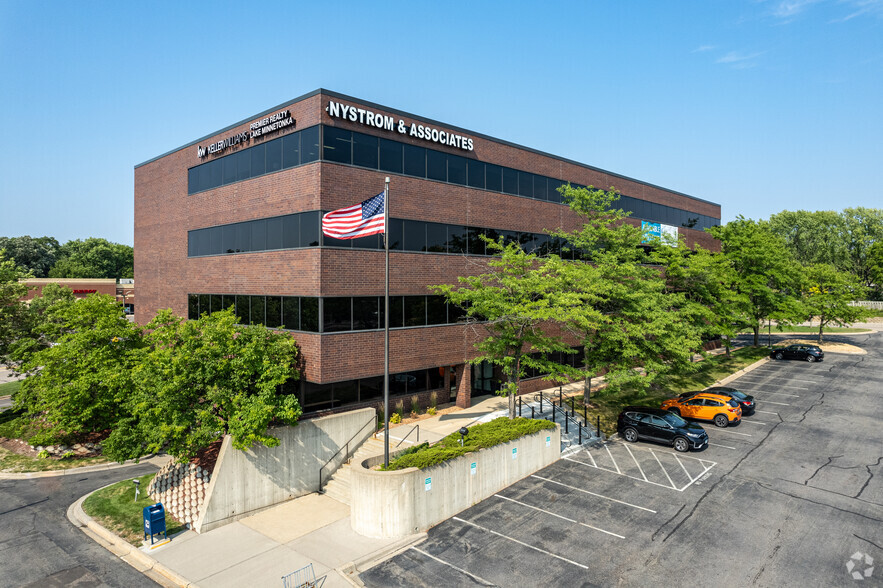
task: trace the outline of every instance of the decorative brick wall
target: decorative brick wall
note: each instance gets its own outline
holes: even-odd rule
[[[167,513],[180,522],[192,526],[198,518],[200,509],[204,502],[206,490],[211,478],[211,473],[200,466],[190,463],[168,462],[157,474],[151,482],[148,488],[149,495],[155,500],[162,503]]]

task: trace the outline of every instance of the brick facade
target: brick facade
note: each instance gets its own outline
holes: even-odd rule
[[[580,220],[564,205],[324,161],[315,162],[188,195],[188,168],[320,123],[582,184],[615,188],[633,197],[720,219],[720,206],[641,182],[417,117],[320,90],[135,167],[135,272],[138,282],[138,322],[146,325],[160,308],[171,308],[176,314],[187,316],[187,293],[305,296],[353,296],[382,295],[384,288],[384,256],[382,251],[310,248],[188,258],[188,230],[307,211],[330,210],[352,205],[383,190],[385,176],[390,176],[390,217],[539,233],[553,228],[576,229]],[[478,334],[461,325],[392,330],[390,337],[390,373],[442,366],[456,366],[457,404],[469,406],[471,369],[462,362],[474,356],[473,345]],[[335,382],[383,374],[383,331],[331,334],[295,333],[304,357],[305,379],[317,383]],[[486,259],[459,255],[391,252],[390,289],[391,295],[427,295],[427,284],[454,283],[459,275],[481,272]],[[361,107],[410,123],[425,124],[473,139],[474,151],[468,151],[333,117],[325,110],[330,100]],[[297,125],[201,159],[197,154],[197,145],[203,146],[249,130],[250,122],[286,108]],[[678,230],[691,243],[716,250],[718,243],[702,231],[682,227]]]

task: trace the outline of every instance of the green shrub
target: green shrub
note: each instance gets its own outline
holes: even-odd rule
[[[423,469],[479,449],[491,447],[543,430],[554,429],[555,425],[549,421],[518,418],[500,417],[492,421],[472,426],[461,447],[460,442],[461,437],[458,432],[452,433],[433,445],[422,444],[409,449],[391,461],[388,468],[381,466],[382,470],[390,471],[413,467]]]
[[[399,415],[399,423],[404,413],[404,403],[401,399],[396,402],[395,406],[395,410],[394,412]]]
[[[426,409],[428,410],[426,411],[430,416],[434,416],[436,413],[437,412],[436,407],[432,406]]]
[[[390,419],[390,423],[393,424],[397,424],[401,423],[402,419],[402,415],[398,412],[396,412],[391,415]]]

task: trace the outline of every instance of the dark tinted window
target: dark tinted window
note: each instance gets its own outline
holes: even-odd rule
[[[463,254],[467,253],[469,237],[469,231],[468,227],[455,225],[448,225],[448,252],[451,253]]]
[[[457,184],[466,184],[466,174],[467,160],[462,157],[452,155],[448,155],[448,181]]]
[[[199,181],[199,172],[200,168],[198,166],[188,169],[188,193],[194,193],[203,190]]]
[[[251,162],[250,166],[252,175],[256,176],[264,174],[266,170],[266,144],[262,144],[251,148],[249,150]]]
[[[408,251],[424,251],[426,246],[426,223],[419,221],[405,220],[403,224],[404,226],[404,239],[403,250]]]
[[[223,297],[220,295],[210,295],[210,312],[214,313],[225,309],[224,308],[222,302]]]
[[[319,299],[315,297],[304,297],[300,299],[301,305],[301,324],[300,331],[319,332]]]
[[[323,301],[323,332],[348,331],[352,329],[351,310],[351,298],[325,298]]]
[[[509,194],[518,194],[518,172],[510,168],[502,168],[502,175],[503,179],[502,186],[502,192]]]
[[[237,295],[235,298],[236,302],[235,303],[236,315],[238,318],[240,324],[249,324],[250,318],[250,296],[244,295]]]
[[[283,222],[285,217],[274,217],[266,220],[266,247],[269,251],[283,248]]]
[[[447,158],[446,154],[432,150],[427,150],[427,169],[426,178],[441,181],[447,181]]]
[[[301,164],[315,161],[319,159],[319,132],[320,126],[317,125],[310,128],[300,131],[301,135]]]
[[[404,296],[405,326],[422,326],[426,324],[426,296]]]
[[[533,175],[533,193],[535,198],[539,200],[547,200],[547,178],[543,176]]]
[[[188,294],[188,319],[194,320],[199,318],[199,308],[198,295],[194,294]]]
[[[361,401],[364,401],[383,396],[383,376],[376,376],[378,377],[365,378],[359,379],[359,396]]]
[[[518,194],[527,197],[533,197],[533,175],[527,172],[519,171],[518,174]]]
[[[447,225],[436,223],[426,223],[426,245],[423,249],[424,251],[437,252],[447,252]]]
[[[335,405],[346,404],[356,402],[358,401],[358,380],[350,380],[343,382],[338,382],[333,384],[333,396]]]
[[[403,144],[404,162],[404,173],[411,176],[422,177],[426,177],[426,149],[408,144]]]
[[[379,304],[383,304],[382,299],[375,297],[355,297],[352,299],[353,317],[353,329],[357,330],[376,329],[382,326],[379,322],[380,317]]]
[[[300,321],[299,298],[295,297],[282,297],[282,323],[286,329],[297,330],[301,330],[300,325]]]
[[[282,169],[282,143],[281,139],[276,139],[267,143],[266,152],[266,172],[269,173]]]
[[[250,251],[262,251],[267,249],[267,219],[262,219],[243,224],[250,225],[251,232]]]
[[[469,160],[467,166],[467,182],[469,186],[482,189],[485,188],[485,163],[473,160]]]
[[[228,184],[237,181],[237,158],[238,154],[234,154],[223,158],[220,161],[222,165],[222,184]]]
[[[403,173],[403,144],[385,139],[380,138],[379,143],[380,170],[396,173]]]
[[[326,126],[324,129],[324,151],[323,159],[329,161],[348,164],[352,162],[352,132],[341,129]]]
[[[353,133],[353,164],[359,166],[377,169],[378,165],[378,138],[376,137],[359,133]]]
[[[444,297],[442,296],[431,295],[427,297],[427,325],[441,324],[445,324],[448,322],[447,317],[447,309]]]
[[[282,138],[283,145],[282,152],[283,168],[289,168],[300,164],[300,133],[293,133]]]
[[[485,174],[486,180],[485,186],[487,190],[502,192],[502,167],[494,164],[486,164]]]
[[[266,324],[265,307],[265,296],[251,296],[250,299],[251,308],[250,321],[251,324]]]
[[[313,410],[318,410],[324,408],[330,408],[332,405],[332,384],[317,384],[310,382],[304,382],[304,407]]]
[[[277,296],[266,296],[266,321],[265,325],[270,328],[275,328],[280,327],[283,323],[281,314],[282,310],[281,297]]]
[[[403,250],[403,219],[389,219],[388,235],[389,241],[389,250]]]
[[[201,315],[210,313],[210,299],[209,295],[205,294],[198,294],[199,314]]]
[[[389,306],[390,310],[389,325],[390,328],[399,328],[404,326],[404,297],[400,296],[389,296]]]
[[[299,241],[301,247],[314,247],[319,245],[319,240],[321,219],[319,211],[312,211],[300,214],[300,237]]]

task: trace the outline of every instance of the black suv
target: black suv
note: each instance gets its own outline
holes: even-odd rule
[[[708,442],[708,436],[704,428],[697,424],[687,422],[680,416],[662,409],[638,406],[631,406],[623,409],[618,418],[617,430],[626,441],[631,442],[643,439],[659,442],[672,446],[679,452],[686,452],[689,448],[700,449],[706,446]]]
[[[757,402],[753,396],[744,393],[734,388],[723,386],[716,386],[704,390],[687,392],[680,394],[678,398],[688,398],[696,395],[702,392],[712,393],[730,397],[737,402],[741,406],[743,416],[748,416],[754,413],[757,407]]]
[[[809,362],[822,361],[824,357],[824,351],[819,347],[814,345],[800,344],[794,344],[786,347],[775,348],[771,350],[771,357],[778,360],[785,359],[795,359],[804,360]]]

